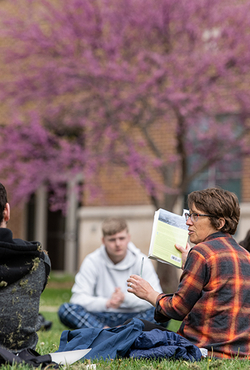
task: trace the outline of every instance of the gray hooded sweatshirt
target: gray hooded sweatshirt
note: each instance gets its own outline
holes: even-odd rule
[[[160,293],[162,290],[159,280],[152,263],[132,242],[129,242],[126,256],[121,262],[114,264],[110,259],[107,253],[104,245],[85,257],[80,269],[75,278],[75,283],[72,289],[72,296],[70,302],[76,304],[83,306],[87,311],[94,312],[139,312],[144,311],[153,307],[151,304],[135,296],[134,294],[127,292],[127,279],[133,274],[140,275],[142,257],[144,257],[144,265],[142,277],[149,282],[152,287]],[[124,301],[118,309],[108,308],[106,306],[107,300],[110,298],[116,287],[120,287],[125,296]]]

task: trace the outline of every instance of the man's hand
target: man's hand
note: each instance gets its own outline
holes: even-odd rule
[[[112,295],[110,299],[107,301],[106,306],[108,308],[112,308],[116,309],[119,308],[123,301],[124,301],[125,297],[124,293],[121,290],[121,288],[117,287],[116,286],[115,290]]]
[[[182,254],[182,269],[184,269],[184,266],[186,262],[187,256],[191,247],[188,242],[186,245],[186,248],[184,248],[181,246],[177,244],[175,244],[176,249],[180,251]]]

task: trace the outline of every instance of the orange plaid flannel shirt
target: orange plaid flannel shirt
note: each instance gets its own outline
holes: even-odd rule
[[[209,352],[216,357],[231,358],[235,356],[244,357],[250,357],[250,253],[236,243],[234,239],[228,234],[218,232],[209,236],[205,241],[194,246],[190,251],[181,277],[179,287],[175,294],[171,297],[162,293],[158,297],[156,306],[155,317],[156,321],[166,321],[170,319],[183,320],[178,333],[199,347],[207,348]]]

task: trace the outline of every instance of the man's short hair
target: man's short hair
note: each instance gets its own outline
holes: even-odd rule
[[[190,209],[194,204],[196,208],[204,213],[216,216],[217,217],[210,217],[210,220],[213,227],[218,230],[220,225],[219,218],[225,218],[225,225],[219,230],[225,233],[235,234],[239,220],[240,216],[240,211],[239,202],[237,196],[233,193],[229,191],[219,188],[209,188],[207,189],[193,192],[189,194],[188,199],[188,205]]]
[[[122,218],[118,218],[113,217],[115,218],[108,218],[103,221],[102,228],[103,237],[110,235],[113,235],[126,229],[128,232],[128,227],[126,221]]]
[[[0,182],[0,223],[2,223],[4,217],[3,214],[5,207],[6,207],[6,203],[8,203],[7,198],[7,192],[4,186]]]

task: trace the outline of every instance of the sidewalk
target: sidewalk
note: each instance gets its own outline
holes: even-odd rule
[[[54,306],[50,306],[42,305],[39,307],[39,311],[44,312],[57,312],[59,308],[60,307]]]

